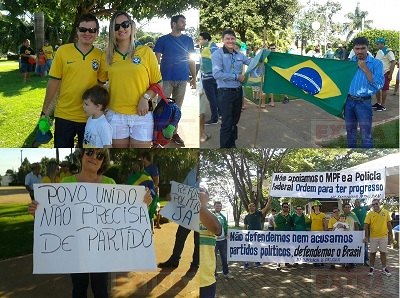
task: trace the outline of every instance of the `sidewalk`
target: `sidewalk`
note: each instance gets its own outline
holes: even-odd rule
[[[336,270],[331,270],[327,264],[323,267],[314,268],[312,264],[305,264],[289,268],[283,266],[281,271],[276,271],[276,265],[271,263],[263,263],[259,268],[253,267],[247,270],[243,270],[243,264],[236,262],[228,262],[230,273],[235,278],[231,279],[225,279],[222,274],[222,269],[219,256],[217,260],[217,298],[248,297],[324,297],[328,298],[355,297],[364,297],[399,298],[399,251],[389,248],[387,258],[388,267],[393,276],[387,277],[380,272],[376,270],[374,276],[368,276],[368,267],[364,266],[358,265],[349,272],[340,266],[336,266]],[[381,269],[381,264],[378,254],[375,269]]]
[[[178,126],[178,132],[180,136],[184,141],[185,145],[185,148],[199,148],[200,144],[199,139],[199,99],[195,89],[191,89],[189,82],[187,85],[185,96],[181,110],[182,116]],[[181,148],[181,147],[172,142],[164,148]]]
[[[162,270],[158,269],[154,272],[146,272],[112,273],[109,286],[110,292],[110,297],[165,297],[190,298],[198,297],[199,289],[197,275],[188,272],[189,267],[192,260],[193,248],[193,233],[190,233],[185,244],[179,267],[174,270]],[[70,278],[68,274],[52,275],[32,275],[32,255],[26,255],[21,257],[0,261],[0,297],[5,298],[42,298],[46,297],[71,298],[72,288]],[[162,224],[162,229],[155,229],[154,239],[156,258],[157,263],[167,260],[172,253],[175,238],[175,234],[178,226],[174,223]],[[88,297],[93,297],[89,288]]]
[[[336,138],[341,135],[345,135],[345,131],[344,120],[333,116],[327,113],[318,107],[300,99],[292,100],[287,104],[283,104],[279,102],[275,103],[275,107],[271,107],[267,105],[267,109],[260,109],[256,104],[245,98],[245,109],[242,113],[238,126],[238,139],[235,144],[239,148],[249,148],[253,147],[262,148],[281,148],[320,147],[320,144]],[[393,90],[389,90],[386,106],[387,110],[383,112],[373,112],[373,126],[399,118],[399,97],[392,95]],[[220,124],[205,126],[206,133],[211,135],[211,139],[205,143],[201,143],[201,148],[219,148],[219,136]],[[206,120],[210,119],[210,111],[208,110],[206,116]]]

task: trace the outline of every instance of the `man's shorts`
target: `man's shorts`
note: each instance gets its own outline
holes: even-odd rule
[[[20,67],[21,73],[32,72],[32,70],[33,68],[31,64],[27,63],[21,62],[21,66]]]
[[[370,238],[370,251],[371,253],[375,253],[379,250],[381,252],[385,253],[387,252],[388,238],[386,237],[382,238]]]
[[[121,114],[110,110],[106,114],[107,120],[113,128],[113,134],[112,138],[113,140],[130,138],[139,141],[152,141],[153,137],[154,122],[152,113],[148,112],[145,116],[140,116],[136,114],[132,115]]]
[[[384,85],[382,88],[382,90],[389,90],[390,81],[391,81],[388,76],[389,74],[389,72],[386,72],[384,75],[385,80]]]

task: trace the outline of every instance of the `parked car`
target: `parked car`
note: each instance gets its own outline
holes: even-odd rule
[[[7,60],[19,60],[19,54],[18,54],[11,52],[7,52]]]

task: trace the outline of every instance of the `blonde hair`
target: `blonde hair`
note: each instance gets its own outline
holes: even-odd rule
[[[126,16],[131,25],[131,29],[130,44],[128,51],[127,56],[128,57],[132,58],[134,54],[135,50],[135,43],[136,25],[132,18],[128,13],[120,11],[116,11],[111,18],[109,26],[109,38],[108,45],[106,53],[106,62],[109,66],[112,62],[113,56],[117,47],[117,43],[115,31],[115,27],[116,19],[117,17],[122,15]]]

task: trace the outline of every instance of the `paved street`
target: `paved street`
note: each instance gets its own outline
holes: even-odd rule
[[[235,144],[239,148],[250,148],[248,147],[284,148],[319,147],[321,143],[326,142],[341,135],[345,135],[345,130],[344,121],[327,113],[318,107],[300,99],[296,100],[292,100],[287,104],[283,104],[279,102],[275,103],[275,107],[271,107],[267,105],[266,109],[261,109],[255,104],[249,100],[245,99],[245,110],[241,112],[241,117],[238,126],[238,139]],[[373,112],[373,125],[384,123],[399,118],[399,97],[391,95],[393,90],[388,91],[387,110],[383,112]],[[219,136],[220,124],[205,126],[205,132],[212,136],[209,141],[200,144],[201,148],[219,148]],[[210,119],[210,111],[208,110],[206,116],[206,120]]]
[[[329,269],[329,265],[315,268],[310,264],[300,265],[296,267],[287,268],[283,267],[281,271],[276,271],[276,264],[266,263],[257,268],[254,266],[247,270],[243,270],[243,265],[237,262],[229,263],[229,270],[235,279],[225,279],[222,274],[221,260],[217,260],[219,274],[217,281],[217,298],[248,297],[324,297],[330,298],[353,297],[369,297],[399,298],[399,251],[390,248],[388,252],[388,267],[393,276],[387,277],[377,270],[373,277],[367,275],[368,271],[368,267],[358,265],[348,273],[342,266],[336,266],[335,270]],[[376,268],[381,269],[381,264],[377,257]]]
[[[109,286],[111,297],[115,298],[120,297],[140,297],[193,298],[198,297],[198,280],[196,275],[188,270],[192,260],[193,246],[193,231],[188,237],[180,262],[179,267],[173,270],[162,270],[158,269],[153,272],[140,272],[112,273]],[[33,275],[32,254],[24,256],[0,261],[0,297],[5,298],[43,298],[48,297],[67,298],[71,297],[72,287],[69,274]],[[162,229],[155,229],[154,238],[154,244],[157,263],[165,261],[171,255],[175,239],[175,234],[178,226],[174,223],[162,224]],[[28,195],[23,194],[20,201],[28,201]],[[5,200],[0,200],[0,204],[9,199],[5,194]],[[93,297],[89,288],[88,297]],[[111,258],[108,262],[112,262]]]

